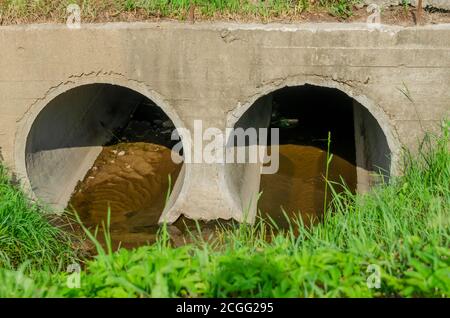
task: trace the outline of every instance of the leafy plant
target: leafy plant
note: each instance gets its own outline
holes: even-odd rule
[[[361,2],[358,0],[321,0],[320,3],[322,6],[327,7],[330,13],[334,16],[338,17],[342,19],[345,19],[353,15],[353,8],[356,3]]]
[[[51,224],[56,222],[64,224],[68,221],[61,217],[55,215],[47,214],[35,203],[29,201],[27,197],[20,188],[9,180],[9,175],[7,169],[0,164],[0,268],[16,269],[20,266],[25,266],[26,269],[45,269],[51,271],[56,271],[72,261],[75,257],[75,253],[72,248],[71,236]]]
[[[215,241],[196,240],[192,244],[177,248],[172,247],[166,225],[161,228],[156,244],[131,250],[121,249],[114,251],[108,242],[105,247],[98,242],[94,233],[88,234],[97,246],[98,254],[95,258],[87,261],[81,276],[81,289],[69,289],[65,283],[68,274],[51,272],[34,267],[25,274],[21,265],[14,270],[0,268],[0,296],[5,297],[450,297],[450,291],[450,121],[445,121],[440,136],[428,134],[415,153],[405,150],[403,155],[404,169],[402,176],[392,178],[389,184],[381,184],[366,195],[354,194],[350,191],[335,192],[336,184],[328,183],[333,198],[329,206],[329,213],[322,223],[310,228],[305,227],[301,218],[291,220],[291,227],[284,231],[259,219],[255,225],[242,224],[219,228]],[[374,264],[380,268],[380,288],[369,288],[367,267]],[[109,217],[104,225],[105,242],[109,240]],[[0,222],[6,223],[8,214],[0,214]],[[9,179],[0,174],[3,184]],[[45,254],[42,263],[51,261]],[[21,257],[26,267],[25,254]],[[11,196],[3,197],[11,201]]]

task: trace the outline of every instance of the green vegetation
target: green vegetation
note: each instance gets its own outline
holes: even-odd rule
[[[450,297],[450,122],[446,122],[441,137],[428,135],[421,144],[417,154],[404,150],[404,176],[393,178],[389,184],[380,185],[365,195],[355,195],[348,191],[338,194],[334,191],[338,185],[329,184],[334,197],[322,223],[308,229],[302,223],[301,219],[292,221],[290,229],[270,236],[272,226],[262,221],[254,226],[244,225],[220,230],[216,239],[207,242],[199,239],[193,244],[177,248],[171,246],[167,231],[163,226],[156,244],[131,250],[122,249],[113,252],[110,243],[103,247],[88,233],[97,246],[98,256],[88,261],[81,275],[81,289],[66,287],[67,273],[47,273],[45,263],[54,264],[55,251],[61,250],[61,245],[56,245],[55,234],[46,240],[45,246],[57,246],[50,249],[46,247],[40,253],[42,270],[36,267],[24,275],[22,270],[0,269],[0,297],[18,296],[113,297],[234,297],[238,296],[287,297]],[[20,191],[9,185],[2,170],[1,206],[12,206],[0,213],[1,244],[9,240],[17,241],[16,231],[22,224],[9,219],[11,214],[25,214],[46,231],[53,231],[38,215],[36,208],[26,209],[26,203]],[[368,288],[367,282],[376,283],[374,268],[381,270],[381,288]],[[17,261],[32,258],[34,250],[27,249],[14,257]],[[33,229],[28,239],[38,236],[43,239],[40,230]],[[43,242],[32,241],[37,250]],[[104,231],[109,242],[108,231]],[[2,231],[7,226],[8,232]]]
[[[362,0],[248,0],[107,0],[103,1],[97,0],[65,0],[61,1],[55,0],[6,0],[0,2],[0,19],[5,23],[16,23],[48,21],[64,22],[68,16],[66,9],[69,4],[74,3],[80,5],[82,19],[87,22],[100,21],[115,21],[117,16],[121,20],[128,20],[132,14],[135,19],[168,18],[183,20],[189,19],[191,6],[195,6],[195,14],[198,19],[218,18],[227,19],[257,19],[264,20],[270,18],[288,18],[296,16],[308,11],[313,12],[325,12],[340,18],[346,18],[351,16],[355,5]]]
[[[58,270],[67,263],[73,260],[74,256],[71,246],[71,240],[69,235],[51,224],[53,222],[61,222],[63,218],[44,214],[37,205],[29,201],[23,192],[9,180],[8,174],[5,168],[0,165],[0,268],[17,269],[18,265],[22,270],[43,269],[53,272]]]

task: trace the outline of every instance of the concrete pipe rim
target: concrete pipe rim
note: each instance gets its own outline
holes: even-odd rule
[[[102,74],[100,77],[96,74],[82,75],[74,79],[72,77],[49,89],[42,97],[38,98],[32,103],[23,117],[18,120],[18,127],[15,132],[14,161],[17,180],[21,185],[25,192],[31,199],[39,204],[49,208],[49,206],[39,199],[33,190],[26,162],[27,150],[27,142],[32,130],[33,125],[41,112],[57,97],[74,89],[89,85],[100,84],[110,85],[125,88],[141,95],[150,100],[160,108],[174,124],[175,128],[182,128],[186,126],[178,115],[175,109],[165,100],[161,94],[151,89],[143,83],[135,80],[127,79],[119,75]],[[161,212],[161,217],[175,209],[179,202],[185,200],[190,174],[190,166],[183,163],[184,175],[181,180],[180,191],[176,196],[171,206]],[[53,212],[62,212],[48,209]]]

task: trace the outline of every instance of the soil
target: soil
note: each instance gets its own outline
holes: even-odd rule
[[[366,7],[354,8],[353,13],[350,17],[342,18],[334,16],[324,8],[315,8],[310,11],[296,13],[294,12],[288,14],[266,17],[255,15],[245,15],[218,13],[213,15],[202,15],[197,8],[194,15],[188,11],[184,14],[176,16],[163,16],[143,10],[127,11],[114,11],[113,9],[103,8],[94,14],[82,17],[82,23],[128,22],[144,21],[148,22],[171,21],[187,21],[191,23],[203,21],[238,22],[249,23],[270,23],[274,22],[281,23],[295,23],[340,22],[344,23],[357,22],[366,22],[369,15]],[[392,6],[381,11],[381,23],[387,25],[414,26],[418,24],[435,24],[450,23],[450,12],[444,10],[432,9],[427,9],[422,12],[422,18],[420,22],[416,21],[416,9],[412,7]],[[51,11],[44,15],[36,14],[26,14],[22,16],[10,16],[6,14],[0,17],[0,25],[24,24],[39,23],[65,23],[66,17]]]

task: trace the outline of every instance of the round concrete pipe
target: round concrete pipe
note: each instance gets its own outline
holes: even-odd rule
[[[275,128],[283,120],[294,127],[279,128],[279,139],[275,148],[270,138],[263,144],[258,143],[259,148],[267,145],[273,149],[270,156],[273,161],[275,149],[279,152],[278,169],[271,174],[271,169],[263,169],[267,174],[260,175],[263,164],[237,164],[227,165],[227,184],[234,201],[247,215],[248,222],[253,222],[258,209],[286,206],[291,197],[295,199],[292,204],[299,204],[298,208],[314,209],[322,211],[324,182],[321,174],[326,165],[327,135],[331,130],[331,152],[334,156],[331,166],[331,172],[335,174],[335,181],[339,182],[341,173],[348,176],[346,182],[351,191],[367,191],[373,184],[389,179],[391,168],[391,152],[386,135],[375,117],[369,112],[367,108],[340,90],[333,88],[305,84],[300,86],[287,87],[270,92],[243,109],[234,124],[234,128]],[[301,205],[301,201],[312,201],[309,205]],[[246,143],[247,149],[253,145]]]
[[[233,133],[228,137],[226,150],[227,156],[227,163],[225,171],[225,180],[228,187],[228,193],[230,197],[230,201],[234,203],[236,210],[242,211],[241,218],[239,221],[253,223],[256,215],[260,184],[260,176],[263,163],[261,154],[266,152],[265,145],[259,144],[260,129],[269,128],[272,109],[272,95],[260,97],[246,112],[242,114],[233,127]]]
[[[33,193],[39,201],[52,207],[58,211],[65,209],[72,194],[78,182],[83,179],[101,152],[104,145],[115,138],[115,132],[126,126],[139,106],[153,105],[163,113],[150,99],[138,92],[122,86],[100,83],[78,86],[68,90],[56,96],[42,108],[34,120],[27,136],[25,152],[26,170]],[[174,186],[174,188],[166,210],[175,202],[184,180],[184,164]]]

